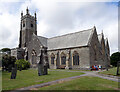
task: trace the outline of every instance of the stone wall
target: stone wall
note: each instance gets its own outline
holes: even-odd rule
[[[49,61],[50,69],[55,69],[60,68],[61,64],[61,54],[64,53],[66,57],[66,63],[65,68],[68,69],[85,69],[86,67],[86,69],[90,68],[90,64],[89,61],[90,63],[89,59],[90,61],[89,56],[89,48],[87,47],[81,47],[77,48],[65,49],[60,50],[48,51],[48,57]],[[76,51],[79,55],[79,65],[73,65],[73,53]],[[54,64],[51,64],[51,55],[54,54],[55,55]]]

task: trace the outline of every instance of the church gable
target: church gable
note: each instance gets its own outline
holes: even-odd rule
[[[100,62],[101,58],[101,49],[100,44],[98,38],[99,40],[95,26],[93,29],[93,33],[92,33],[88,46],[89,44],[90,54],[90,63],[91,65],[95,65],[96,63],[96,65],[102,63]]]

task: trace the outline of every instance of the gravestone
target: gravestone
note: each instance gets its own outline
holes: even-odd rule
[[[43,74],[43,66],[40,64],[38,64],[38,76],[44,75]]]
[[[47,71],[48,67],[47,62],[48,62],[47,53],[46,54],[45,50],[41,50],[41,53],[37,56],[39,56],[38,59],[38,63],[37,61],[38,65],[38,76],[45,75],[49,74],[48,73],[48,69]]]
[[[47,75],[48,73],[48,65],[47,61],[48,63],[48,59],[47,55],[44,54],[43,56],[44,64],[44,73],[42,74]]]
[[[16,79],[17,71],[17,65],[15,63],[15,67],[12,68],[11,77],[11,79]]]
[[[47,75],[48,74],[47,67],[48,66],[44,66],[44,75]]]
[[[120,75],[120,68],[119,70],[120,65],[120,61],[118,61],[117,64],[117,71],[116,75]]]

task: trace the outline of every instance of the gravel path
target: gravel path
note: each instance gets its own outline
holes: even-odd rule
[[[24,91],[27,90],[36,90],[38,88],[51,85],[64,82],[67,81],[73,80],[74,79],[79,78],[83,76],[90,76],[99,77],[105,79],[112,80],[113,81],[120,82],[119,79],[120,81],[120,77],[110,77],[103,75],[105,76],[98,74],[98,71],[69,71],[69,70],[66,72],[81,72],[86,73],[78,76],[75,76],[66,78],[60,79],[53,81],[45,83],[35,85],[31,86],[18,89],[17,89],[13,91],[9,91],[12,92],[17,92],[15,91],[20,92],[22,91],[23,92],[24,89]],[[67,71],[65,70],[50,70],[53,71]]]
[[[85,71],[82,72],[88,74],[88,76],[92,76],[99,77],[105,79],[112,80],[113,81],[120,82],[120,77],[118,77],[110,75],[98,74],[99,71],[88,72],[87,70],[87,72]]]

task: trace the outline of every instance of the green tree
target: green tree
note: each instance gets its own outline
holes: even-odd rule
[[[110,58],[111,65],[116,66],[117,66],[117,61],[120,61],[120,52],[116,52],[112,54]]]
[[[2,48],[1,51],[4,52],[11,51],[11,49],[9,48]]]
[[[19,59],[21,60],[16,60],[15,64],[17,64],[17,69],[22,70],[28,69],[30,67],[30,63],[27,61],[23,59]]]
[[[16,59],[14,56],[12,56],[5,54],[7,55],[3,55],[2,58],[2,66],[4,70],[12,71],[11,70],[13,66],[14,68],[14,66]]]

